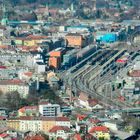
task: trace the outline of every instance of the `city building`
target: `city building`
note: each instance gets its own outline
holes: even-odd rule
[[[118,39],[117,33],[109,32],[111,33],[104,31],[106,32],[102,31],[98,31],[97,33],[96,31],[96,41],[98,42],[111,43],[116,42]]]
[[[18,115],[19,117],[24,116],[39,116],[38,106],[25,106],[21,108],[18,110]]]
[[[71,132],[70,127],[69,129],[66,125],[65,127],[63,126],[54,126],[53,128],[49,130],[49,137],[52,138],[58,138],[59,137],[65,139],[69,138],[71,136]]]
[[[103,126],[96,126],[92,128],[89,130],[90,135],[91,134],[98,139],[102,138],[108,140],[110,140],[110,136],[109,129],[107,127]]]
[[[0,140],[11,140],[13,139],[9,136],[10,135],[6,133],[2,133],[1,135],[0,133]]]
[[[35,68],[36,72],[39,73],[44,73],[46,70],[46,65],[44,63],[38,62],[37,61]]]
[[[27,83],[24,82],[20,80],[4,80],[0,81],[0,90],[4,93],[14,92],[17,91],[20,95],[21,97],[26,98],[30,91],[31,86]]]
[[[49,55],[50,56],[49,59],[49,66],[56,69],[60,69],[61,65],[62,57],[64,53],[64,49],[62,48],[59,48],[55,49],[56,50],[50,52]]]
[[[30,131],[37,132],[41,131],[41,120],[39,118],[35,118],[28,116],[26,117],[20,117],[20,131],[24,131],[22,132],[26,131]]]
[[[67,117],[56,117],[56,125],[59,126],[65,126],[69,128],[70,128],[71,122],[70,124],[70,119]]]
[[[7,122],[7,127],[13,128],[15,130],[19,131],[20,129],[20,120],[18,119],[9,119],[5,122]]]
[[[48,103],[47,104],[45,103],[39,103],[39,114],[40,112],[41,116],[52,117],[60,116],[61,114],[60,109],[60,105],[56,104],[52,104]]]
[[[75,33],[68,33],[65,37],[65,38],[68,42],[68,47],[79,48],[83,47],[84,43],[83,36],[81,34]]]

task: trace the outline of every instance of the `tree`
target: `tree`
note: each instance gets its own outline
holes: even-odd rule
[[[12,92],[10,92],[6,94],[6,101],[7,99],[6,103],[6,107],[12,110],[18,109],[20,105],[20,101],[21,99],[19,93],[16,91]]]

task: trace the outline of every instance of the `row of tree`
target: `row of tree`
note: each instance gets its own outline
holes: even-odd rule
[[[17,91],[6,93],[2,93],[4,92],[0,91],[0,107],[4,107],[9,109],[10,110],[16,110],[20,108],[21,107],[31,105],[38,105],[38,102],[43,99],[46,99],[53,103],[58,103],[60,101],[58,97],[57,97],[55,93],[52,89],[47,89],[49,90],[44,90],[38,93],[36,90],[35,92],[35,90],[30,93],[27,97],[28,98],[21,98],[19,93]]]

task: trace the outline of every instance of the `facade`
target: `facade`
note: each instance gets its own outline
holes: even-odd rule
[[[117,34],[115,33],[109,32],[111,33],[105,32],[97,32],[96,35],[96,40],[102,42],[108,43],[115,42],[118,40]]]
[[[40,43],[47,40],[49,38],[46,36],[37,36],[31,35],[25,38],[16,38],[15,41],[16,46],[17,45],[30,46],[36,46]]]
[[[18,119],[10,119],[12,120],[7,120],[7,126],[16,130],[20,130],[20,120]]]
[[[61,63],[60,59],[61,61],[60,57],[50,57],[49,60],[49,66],[56,69],[59,69],[61,65]]]
[[[39,117],[23,116],[25,117],[21,117],[16,119],[10,119],[5,122],[7,122],[7,126],[14,129],[18,131],[24,131],[22,132],[29,131],[37,132],[41,131],[47,134],[51,128],[52,129],[55,126],[59,126],[61,125],[62,127],[66,127],[70,129],[70,120],[66,117]]]
[[[37,61],[36,66],[35,68],[37,73],[44,73],[46,69],[46,67],[44,63],[40,63],[38,62]]]
[[[63,60],[63,61],[62,65],[65,66],[69,67],[74,65],[76,63],[76,59],[77,55],[76,57],[77,51],[78,50],[70,50],[72,51],[68,51],[65,55],[64,53]]]
[[[43,126],[41,128],[43,132],[47,134],[51,128],[52,129],[56,124],[56,119],[52,117],[47,118],[49,117],[46,117],[42,118],[42,120],[41,126]]]
[[[39,114],[38,107],[36,106],[25,106],[21,108],[18,110],[18,114],[19,118],[21,116],[39,116]]]
[[[28,93],[29,94],[30,89],[30,85],[28,85],[28,84],[23,82],[19,80],[2,80],[4,81],[0,81],[0,90],[4,93],[12,92],[17,91],[20,95],[20,96],[24,98],[27,97]]]
[[[41,120],[39,119],[33,119],[27,118],[27,119],[25,118],[21,118],[20,121],[20,131],[30,131],[37,132],[41,131]]]
[[[39,104],[39,112],[42,116],[51,117],[55,117],[60,115],[61,114],[60,111],[60,105],[56,104]]]
[[[49,137],[52,138],[58,138],[59,137],[65,139],[69,138],[71,134],[70,132],[70,128],[61,126],[54,126],[53,128],[49,130]]]
[[[62,48],[59,48],[55,49],[55,50],[50,52],[49,55],[50,55],[49,60],[49,66],[55,68],[55,69],[59,69],[61,67],[61,63],[64,50]]]
[[[65,126],[69,128],[70,128],[70,122],[69,118],[65,117],[57,117],[56,120],[56,126]]]
[[[110,140],[110,138],[109,129],[107,127],[103,126],[94,126],[96,127],[92,127],[89,131],[90,135],[91,134],[98,139],[102,138],[106,140]]]

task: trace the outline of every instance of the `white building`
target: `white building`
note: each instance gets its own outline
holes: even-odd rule
[[[113,130],[118,130],[117,124],[116,123],[108,122],[104,122],[104,126],[105,126],[110,129]]]
[[[26,83],[22,82],[24,81],[18,80],[2,80],[4,81],[0,81],[0,90],[4,93],[12,92],[17,91],[20,95],[21,97],[26,98],[29,93],[30,87],[30,85]]]
[[[60,116],[61,112],[60,114],[60,105],[56,104],[52,104],[48,103],[49,104],[44,103],[46,104],[40,103],[39,106],[39,113],[43,116],[49,117],[53,117]]]
[[[70,129],[71,128],[60,126],[54,126],[49,132],[49,137],[51,138],[55,138],[59,137],[65,139],[69,138],[70,134],[71,136]]]
[[[42,121],[40,120],[34,119],[30,119],[30,117],[27,117],[20,120],[20,131],[30,131],[37,132],[41,131],[41,127],[43,127],[41,125]]]
[[[35,68],[36,72],[39,73],[44,73],[46,68],[45,64],[41,63],[42,62],[37,62]]]
[[[71,126],[69,118],[65,117],[57,117],[56,120],[56,126],[64,126],[65,128],[65,126],[69,128],[70,128],[70,124]]]

